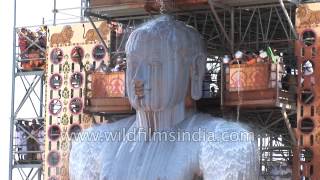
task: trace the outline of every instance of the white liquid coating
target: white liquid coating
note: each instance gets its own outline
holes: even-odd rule
[[[207,133],[213,132],[217,139],[214,142],[209,139],[194,142],[186,141],[145,141],[143,136],[139,136],[137,132],[133,134],[141,140],[134,142],[128,139],[120,142],[74,142],[70,156],[70,170],[71,180],[154,180],[192,180],[195,174],[202,175],[205,180],[253,180],[257,179],[256,155],[255,151],[254,142],[241,139],[244,141],[228,141],[229,137],[226,132],[230,132],[236,134],[244,134],[248,131],[239,124],[226,121],[201,114],[197,114],[176,126],[171,132],[185,131],[188,132],[198,132],[199,127]],[[134,117],[122,120],[111,125],[106,124],[88,129],[82,134],[90,134],[90,132],[117,132],[123,128],[130,128],[133,132],[135,127],[138,127]],[[226,141],[221,141],[220,136],[226,133]],[[234,134],[233,138],[236,139]]]
[[[248,135],[248,130],[239,124],[230,122],[203,114],[198,114],[185,109],[184,101],[187,91],[189,76],[191,80],[191,97],[198,100],[201,96],[202,81],[205,69],[206,55],[205,47],[198,33],[193,29],[169,17],[165,16],[148,23],[135,30],[131,35],[126,46],[128,68],[127,73],[127,88],[130,101],[137,111],[137,115],[119,121],[111,124],[103,124],[86,130],[79,136],[88,138],[81,141],[73,142],[70,154],[70,180],[192,180],[197,176],[202,176],[206,180],[253,180],[258,179],[256,161],[257,163],[255,143],[251,139],[243,138]],[[137,81],[143,82],[143,97],[141,92],[137,93]],[[111,134],[120,138],[110,139]],[[99,136],[93,140],[92,136]]]

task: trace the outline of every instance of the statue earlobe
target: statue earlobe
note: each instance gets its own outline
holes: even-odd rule
[[[201,98],[202,96],[202,85],[205,71],[206,57],[207,56],[201,55],[200,55],[192,61],[191,82],[191,93],[192,99],[197,100]]]

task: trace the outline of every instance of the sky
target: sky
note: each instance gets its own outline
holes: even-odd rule
[[[12,1],[4,0],[0,0],[0,41],[1,55],[2,63],[0,73],[0,77],[2,77],[0,95],[0,102],[1,122],[2,120],[1,126],[2,130],[0,136],[0,179],[8,179],[8,173],[9,141],[9,130],[10,112],[11,82],[11,78],[12,52],[11,54],[12,49],[12,45],[13,13],[13,5]]]
[[[1,79],[0,102],[1,123],[0,140],[0,179],[8,179],[9,165],[9,133],[11,109],[11,90],[12,62],[13,58],[12,54],[13,46],[13,38],[14,4],[14,0],[0,0],[0,38],[1,66],[0,75]],[[53,15],[52,11],[53,7],[53,0],[17,0],[17,27],[38,25],[42,24],[44,18],[46,24],[52,24]],[[57,9],[66,8],[80,7],[80,0],[57,0]],[[16,103],[19,102],[24,94],[23,87],[20,80],[16,78],[17,84],[16,83],[17,92],[15,97]],[[34,115],[28,113],[31,107],[30,108],[30,102],[19,115],[21,117],[33,117]],[[72,18],[69,16],[58,14],[57,18],[61,19]],[[72,14],[76,14],[80,11],[76,10],[77,11],[64,11],[65,13]],[[77,21],[77,18],[70,21]],[[58,22],[63,22],[62,20]]]

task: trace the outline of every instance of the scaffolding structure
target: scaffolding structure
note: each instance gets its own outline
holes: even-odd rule
[[[42,138],[35,135],[35,131],[43,131],[44,128],[43,123],[43,115],[44,105],[43,101],[44,73],[43,69],[39,68],[29,68],[25,70],[20,66],[29,65],[33,62],[38,61],[44,61],[44,59],[39,57],[35,58],[24,56],[33,46],[38,46],[36,42],[39,38],[31,39],[19,33],[21,38],[25,38],[28,43],[28,48],[21,51],[16,42],[17,40],[15,32],[14,35],[14,49],[13,61],[12,100],[11,118],[10,141],[9,175],[12,179],[14,170],[16,169],[22,179],[41,179],[42,175],[42,157],[44,152],[40,150],[40,146],[43,146],[43,142],[38,141]],[[29,124],[33,123],[33,121],[40,123],[33,130],[29,129]],[[32,117],[25,117],[26,108],[31,110],[29,110],[28,114],[33,114]],[[40,49],[35,53],[46,53],[44,48],[38,47]],[[24,95],[21,100],[14,99],[20,95],[23,92]],[[22,30],[19,28],[15,28],[16,33]],[[37,149],[33,147],[37,145]],[[18,102],[16,106],[15,102]]]
[[[245,119],[248,124],[255,129],[255,136],[257,145],[259,148],[260,176],[267,179],[273,176],[272,172],[275,167],[292,162],[292,148],[296,143],[294,138],[292,138],[292,129],[297,127],[295,104],[289,109],[285,109],[281,107],[254,109],[223,109],[221,112],[220,103],[222,99],[219,95],[218,90],[221,86],[221,81],[219,81],[221,64],[221,57],[226,54],[231,55],[238,49],[254,52],[270,46],[279,51],[284,53],[283,59],[285,64],[297,70],[296,59],[294,53],[294,42],[298,38],[294,27],[295,21],[295,9],[299,4],[304,2],[297,0],[266,0],[262,3],[258,0],[243,1],[243,2],[229,0],[225,1],[209,0],[208,5],[197,9],[178,10],[170,12],[176,19],[194,27],[202,34],[207,43],[208,53],[209,79],[205,80],[216,90],[209,89],[211,95],[216,97],[204,102],[206,106],[203,110],[208,113],[229,118],[235,117],[239,113],[239,119]],[[17,41],[17,32],[22,29],[16,27],[16,15],[14,18],[14,33],[12,83],[12,98],[10,138],[10,161],[9,178],[11,180],[16,169],[22,179],[43,179],[42,169],[43,165],[42,161],[22,163],[19,159],[20,153],[44,153],[41,151],[31,152],[24,152],[18,151],[15,142],[17,123],[19,120],[30,121],[33,119],[40,120],[44,118],[44,78],[45,74],[43,70],[22,71],[19,64],[27,59],[21,59],[20,52]],[[121,14],[113,14],[116,8],[92,8],[89,1],[81,0],[80,22],[87,20],[91,22],[101,19],[115,21],[123,24],[124,28],[130,33],[130,31],[144,22],[157,16],[157,14],[142,12],[131,14],[125,11]],[[28,100],[31,102],[35,117],[25,117],[19,113]],[[15,95],[20,87],[17,87],[17,81],[20,79],[24,86],[25,93],[21,101],[16,105]],[[124,47],[126,35],[122,40],[120,39],[117,47],[111,51],[113,56],[124,54]],[[53,9],[54,16],[52,24],[58,24],[56,16],[57,13],[64,13],[64,10],[58,10],[55,2]],[[35,139],[31,134],[27,137]],[[30,40],[31,45],[36,40]]]
[[[23,180],[44,179],[43,172],[43,162],[45,161],[44,152],[45,124],[44,126],[45,95],[44,93],[46,72],[44,71],[46,58],[46,45],[41,43],[46,42],[46,28],[45,23],[51,24],[72,22],[73,21],[83,21],[83,14],[86,2],[83,0],[79,2],[80,7],[64,9],[57,9],[55,0],[53,10],[53,19],[46,22],[43,18],[43,25],[28,26],[20,27],[17,26],[17,11],[18,1],[14,0],[13,35],[12,75],[12,87],[10,127],[9,172],[9,179],[19,179]],[[70,16],[73,18],[61,19],[56,18],[58,13],[65,15],[63,17]],[[27,128],[34,120],[37,127],[32,130]],[[77,11],[78,16],[71,14]],[[33,131],[38,132],[36,135]]]

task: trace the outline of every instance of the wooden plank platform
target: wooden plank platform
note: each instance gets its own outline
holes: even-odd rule
[[[213,2],[222,4],[226,6],[235,7],[241,7],[265,5],[278,4],[279,4],[279,0],[246,0],[213,0]],[[284,3],[292,3],[297,4],[298,2],[298,0],[283,0]]]
[[[237,92],[227,92],[225,93],[224,106],[236,106],[240,105],[241,107],[250,108],[271,108],[278,107],[289,104],[291,103],[289,98],[289,94],[288,93],[283,91],[279,91],[279,95],[277,98],[277,89],[275,88],[268,88],[270,89],[261,90],[245,91]],[[289,107],[289,109],[294,108],[294,105],[289,105],[291,106],[286,106],[287,110]]]
[[[90,4],[90,12],[110,17],[121,17],[130,16],[147,15],[151,13],[158,13],[160,8],[159,2],[152,0],[107,0],[109,1],[101,0],[92,0]],[[172,12],[180,11],[205,9],[209,9],[208,2],[207,0],[176,0],[172,1],[164,0],[164,3],[166,3],[166,9]]]
[[[136,16],[147,15],[151,13],[157,13],[159,10],[159,2],[155,0],[91,0],[89,7],[90,12],[101,15],[113,18],[117,17]],[[207,0],[163,0],[167,4],[165,8],[171,12],[193,11],[198,10],[209,10],[210,8]],[[248,7],[253,6],[276,5],[280,5],[278,0],[263,0],[265,1],[257,0],[212,0],[218,7],[224,7],[228,8],[235,7]],[[292,3],[297,4],[299,0],[283,0],[285,4]]]
[[[86,105],[85,110],[86,111],[91,113],[95,113],[99,112],[100,113],[104,112],[109,113],[129,113],[133,112],[133,110],[128,99],[129,98],[119,98],[113,97],[115,98],[92,98],[88,99],[88,105]]]

